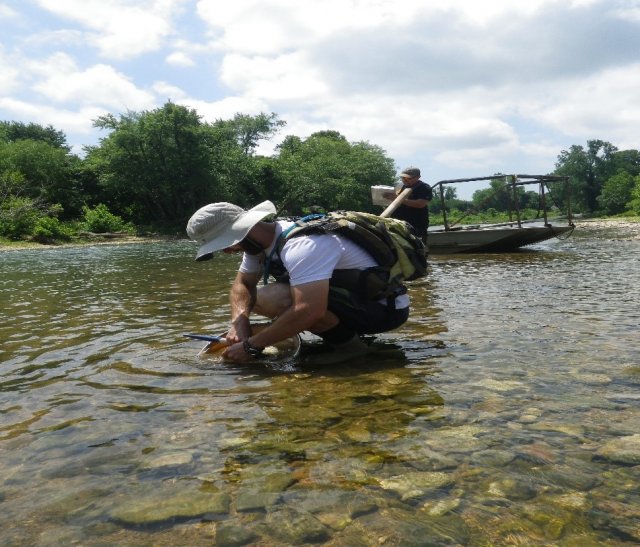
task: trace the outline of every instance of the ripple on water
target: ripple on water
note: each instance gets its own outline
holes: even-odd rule
[[[184,242],[5,253],[0,263],[1,343],[0,457],[3,538],[10,543],[71,542],[229,544],[297,544],[322,541],[338,544],[416,544],[428,536],[437,544],[634,544],[638,542],[638,400],[640,342],[636,338],[640,302],[637,240],[592,229],[563,242],[552,241],[520,253],[432,257],[429,279],[411,284],[413,315],[402,329],[379,337],[370,356],[331,365],[321,361],[234,365],[196,359],[200,344],[182,339],[182,332],[223,333],[228,319],[227,290],[239,257],[194,263],[192,246]]]

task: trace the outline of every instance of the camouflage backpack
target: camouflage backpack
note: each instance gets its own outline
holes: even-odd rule
[[[378,299],[392,296],[402,289],[403,282],[417,279],[426,275],[427,267],[424,245],[409,224],[401,220],[382,217],[367,213],[348,211],[337,211],[324,214],[309,215],[298,220],[281,234],[265,264],[264,276],[265,284],[269,275],[273,275],[277,280],[286,280],[286,274],[280,258],[281,250],[289,239],[303,235],[318,234],[337,234],[349,238],[369,253],[377,262],[379,266],[361,270],[335,270],[331,280],[332,285],[359,292],[370,299]]]

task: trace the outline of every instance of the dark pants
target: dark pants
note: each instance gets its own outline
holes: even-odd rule
[[[352,292],[342,288],[330,287],[328,309],[338,317],[342,325],[349,328],[359,334],[373,334],[390,331],[402,325],[409,318],[409,308],[395,309],[394,305],[383,304],[376,301],[367,300]]]

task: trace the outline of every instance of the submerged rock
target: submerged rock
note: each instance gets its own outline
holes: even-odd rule
[[[222,547],[232,547],[246,545],[254,541],[257,537],[256,533],[249,529],[235,525],[227,524],[222,524],[217,528],[215,545]]]
[[[169,466],[177,466],[190,464],[192,462],[193,458],[192,454],[186,451],[180,451],[178,452],[171,452],[164,454],[160,454],[154,457],[150,457],[146,459],[143,465],[143,468],[151,469]]]
[[[477,439],[476,435],[486,433],[488,429],[475,425],[460,425],[462,426],[445,427],[439,428],[432,431],[427,441],[430,448],[438,452],[451,453],[469,453],[482,450],[488,448],[486,441]]]
[[[236,508],[238,512],[258,511],[263,510],[276,504],[280,497],[280,494],[275,492],[265,492],[249,489],[245,489],[238,492],[236,500]]]
[[[588,513],[589,519],[592,526],[596,529],[606,531],[606,533],[612,536],[625,539],[633,544],[640,544],[640,508],[638,508],[637,503],[629,502],[625,502],[609,499],[605,500],[603,499],[596,502],[593,508]]]
[[[502,467],[508,464],[515,459],[516,455],[514,452],[504,450],[492,449],[488,449],[472,454],[471,461],[479,465],[487,467]]]
[[[590,470],[584,471],[576,465],[560,465],[553,468],[546,472],[546,479],[555,485],[565,487],[576,491],[585,492],[591,490],[602,482],[602,477],[596,475],[595,470]]]
[[[583,511],[590,508],[590,502],[585,492],[570,492],[565,494],[551,495],[545,498],[548,502],[557,506],[563,509]]]
[[[429,501],[424,504],[422,509],[424,510],[429,517],[441,517],[453,511],[459,507],[461,503],[461,498],[450,498],[436,501]]]
[[[523,481],[509,478],[493,482],[489,485],[488,492],[494,496],[502,497],[513,500],[527,500],[533,498],[536,494],[535,488]]]
[[[230,499],[227,494],[218,492],[182,491],[173,496],[164,496],[160,494],[156,497],[151,497],[143,499],[135,499],[123,504],[111,512],[111,519],[131,525],[143,525],[178,519],[186,519],[199,517],[208,514],[224,514],[229,513]]]
[[[399,495],[403,500],[420,497],[430,490],[446,487],[451,485],[454,481],[451,474],[440,472],[413,472],[402,475],[395,476],[387,479],[383,479],[379,481],[380,486],[386,490],[392,491]]]
[[[282,542],[286,542],[287,544],[298,545],[305,543],[316,543],[325,541],[330,538],[330,529],[309,513],[302,513],[289,508],[284,509],[268,514],[265,520],[265,531],[271,536]]]
[[[582,382],[589,385],[607,385],[611,383],[611,378],[605,374],[583,373],[578,373],[574,375]]]
[[[478,381],[473,385],[475,385],[499,392],[504,392],[513,391],[524,388],[526,385],[519,381],[509,380],[498,380],[487,378]]]
[[[597,451],[597,456],[613,462],[634,465],[640,464],[640,434],[634,434],[634,435],[622,437],[608,442]]]
[[[541,431],[551,431],[563,433],[569,436],[580,437],[584,437],[584,427],[576,424],[544,422],[539,422],[530,427],[534,430]]]
[[[389,508],[382,512],[373,515],[371,520],[366,522],[365,526],[369,537],[362,538],[360,543],[352,542],[347,545],[421,546],[426,545],[432,546],[469,545],[471,534],[467,525],[462,517],[452,512],[442,516],[432,516],[422,511],[416,512],[397,507],[399,508]]]

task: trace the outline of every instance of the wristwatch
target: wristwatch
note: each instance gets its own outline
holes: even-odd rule
[[[252,345],[249,341],[248,339],[247,339],[243,341],[243,350],[249,355],[253,357],[259,357],[263,352],[264,348],[257,347]]]

